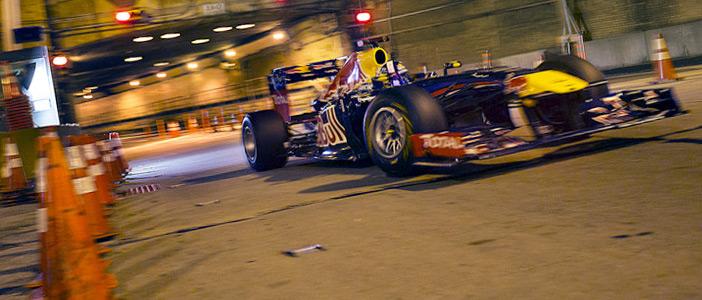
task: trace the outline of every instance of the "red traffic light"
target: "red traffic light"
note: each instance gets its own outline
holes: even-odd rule
[[[66,66],[68,62],[68,58],[64,55],[58,55],[53,58],[52,63],[57,67],[64,67]]]
[[[362,11],[357,13],[356,12],[355,19],[357,22],[362,24],[367,23],[372,19],[372,17],[370,13],[366,11]]]
[[[115,19],[119,22],[126,22],[130,21],[132,17],[132,13],[127,11],[120,11],[115,14]]]

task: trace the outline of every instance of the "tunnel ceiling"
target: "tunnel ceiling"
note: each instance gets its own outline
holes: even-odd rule
[[[321,2],[289,8],[260,10],[251,12],[222,15],[215,17],[178,20],[121,35],[74,47],[67,50],[71,63],[68,71],[67,92],[72,93],[79,92],[88,87],[97,87],[105,89],[177,66],[195,59],[218,54],[227,49],[245,44],[278,29],[286,29],[300,21],[316,15],[332,13],[337,13],[344,6],[343,1],[328,1],[319,6]],[[256,27],[240,30],[235,29],[224,32],[213,32],[214,28],[228,26],[234,27],[241,24],[256,24]],[[180,37],[169,39],[159,38],[164,34],[178,32]],[[134,42],[135,37],[152,36],[152,40],[145,42]],[[202,44],[192,44],[193,39],[208,38],[209,42]],[[141,60],[134,62],[124,62],[129,57],[141,57]],[[160,62],[169,62],[167,66],[153,66]]]

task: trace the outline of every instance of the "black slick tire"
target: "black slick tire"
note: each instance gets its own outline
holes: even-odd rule
[[[399,177],[417,174],[420,170],[414,164],[415,158],[412,153],[411,134],[445,130],[448,126],[447,118],[443,110],[433,97],[421,88],[413,86],[403,86],[383,91],[373,100],[367,109],[364,118],[364,136],[367,149],[371,158],[375,164],[389,175]]]
[[[288,159],[284,146],[289,137],[286,125],[279,113],[273,110],[263,110],[265,111],[254,112],[246,115],[242,123],[242,145],[244,149],[244,154],[250,167],[256,171],[264,171],[283,167],[286,163]]]
[[[603,73],[588,61],[573,55],[547,55],[545,61],[538,66],[537,65],[537,70],[543,71],[546,70],[554,70],[561,71],[586,81],[594,86],[586,88],[586,91],[591,98],[597,100],[601,99],[602,96],[609,94],[609,91],[606,78]]]

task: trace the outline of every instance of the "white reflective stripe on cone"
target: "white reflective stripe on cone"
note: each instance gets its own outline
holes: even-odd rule
[[[85,154],[87,160],[91,160],[95,159],[99,157],[99,152],[98,152],[96,147],[95,144],[87,144],[81,146],[84,154]]]
[[[22,161],[21,158],[14,158],[9,161],[8,164],[10,168],[19,168],[23,167]]]
[[[98,164],[88,166],[88,175],[91,176],[95,176],[104,175],[106,172],[106,170],[102,162]]]
[[[5,156],[14,156],[19,155],[19,151],[17,145],[14,143],[7,143],[5,146]]]
[[[97,191],[97,188],[93,177],[84,177],[80,178],[72,179],[76,192],[77,195],[81,195],[86,194]]]
[[[103,157],[104,162],[114,162],[116,160],[113,154],[111,153],[106,153]]]
[[[48,221],[47,208],[39,208],[37,211],[37,228],[39,233],[44,233],[48,231]]]
[[[87,165],[81,154],[81,147],[79,146],[73,146],[66,148],[67,158],[69,169],[73,170],[74,169],[86,168],[88,166]]]
[[[671,57],[668,51],[664,51],[666,52],[653,53],[651,56],[651,60],[654,61],[660,61],[668,59],[671,59]]]
[[[46,172],[48,164],[48,158],[42,157],[43,158],[39,158],[37,162],[35,174],[37,175],[37,180],[35,186],[35,192],[38,193],[42,193],[46,192]]]

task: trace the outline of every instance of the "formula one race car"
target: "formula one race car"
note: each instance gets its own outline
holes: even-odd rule
[[[552,142],[584,137],[596,132],[635,125],[676,115],[682,112],[670,89],[631,90],[609,93],[605,77],[592,64],[573,55],[550,57],[535,69],[489,67],[448,75],[447,69],[460,66],[459,62],[446,63],[443,77],[429,74],[410,75],[402,64],[388,57],[387,52],[378,46],[375,40],[368,49],[353,53],[347,57],[298,66],[275,69],[268,77],[269,89],[276,109],[250,113],[243,120],[242,137],[246,158],[252,170],[263,171],[284,166],[290,156],[309,157],[326,160],[358,160],[370,157],[374,163],[391,176],[405,176],[417,173],[421,166],[446,167],[471,160],[490,158],[535,148]],[[316,98],[312,100],[314,111],[291,116],[290,96],[303,88],[289,88],[297,83],[325,79],[329,80]]]

